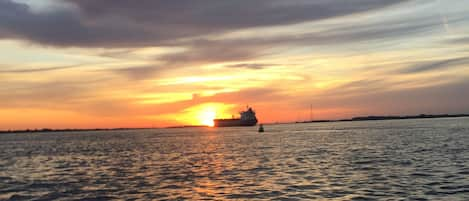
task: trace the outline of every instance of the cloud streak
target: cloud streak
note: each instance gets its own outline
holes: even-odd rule
[[[429,62],[423,62],[423,64],[417,64],[409,67],[403,68],[405,69],[400,70],[400,73],[405,73],[403,74],[412,73],[420,73],[438,70],[442,70],[452,68],[456,66],[463,65],[468,65],[469,63],[469,58],[467,57],[463,57],[461,58],[456,58],[441,60]]]
[[[81,64],[79,65],[60,66],[51,67],[35,68],[26,68],[14,69],[10,67],[12,69],[4,70],[0,70],[0,74],[7,74],[26,73],[42,73],[51,71],[55,71],[71,69],[80,67],[82,66]]]
[[[266,68],[278,66],[280,64],[271,64],[253,63],[242,63],[240,64],[236,64],[228,65],[224,66],[228,68],[233,68],[237,69],[241,68],[257,70],[264,69]]]

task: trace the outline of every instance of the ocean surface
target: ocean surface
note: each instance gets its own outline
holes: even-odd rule
[[[259,134],[256,127],[234,128],[194,128],[91,132],[42,133],[30,134],[0,134],[0,200],[451,200],[469,200],[469,118],[448,119],[432,119],[299,124],[266,125],[264,134]]]

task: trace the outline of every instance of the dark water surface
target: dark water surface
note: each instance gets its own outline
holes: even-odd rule
[[[469,200],[469,118],[453,119],[433,119],[281,125],[267,125],[265,134],[256,133],[256,127],[242,128],[196,128],[101,132],[22,134],[0,134],[0,200],[106,200],[110,199],[133,200],[343,200]]]

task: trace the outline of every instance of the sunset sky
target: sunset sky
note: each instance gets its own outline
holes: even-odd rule
[[[469,113],[469,0],[225,0],[137,0],[0,0],[0,129],[55,128],[158,127],[194,124],[207,124],[207,117],[230,117],[248,105],[254,108],[261,123],[309,120],[312,104],[314,119],[336,119],[367,115],[405,115],[425,113]]]

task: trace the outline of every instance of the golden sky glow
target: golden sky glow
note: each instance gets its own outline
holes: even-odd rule
[[[34,128],[156,127],[183,125],[212,125],[212,118],[230,118],[248,105],[254,107],[261,122],[285,122],[309,120],[311,104],[315,119],[334,119],[365,115],[440,113],[469,113],[469,78],[469,0],[436,1],[400,0],[378,1],[373,0],[331,1],[219,1],[182,2],[157,1],[128,5],[130,1],[61,1],[0,0],[0,81],[0,130]],[[188,8],[192,11],[182,13],[178,11]]]

